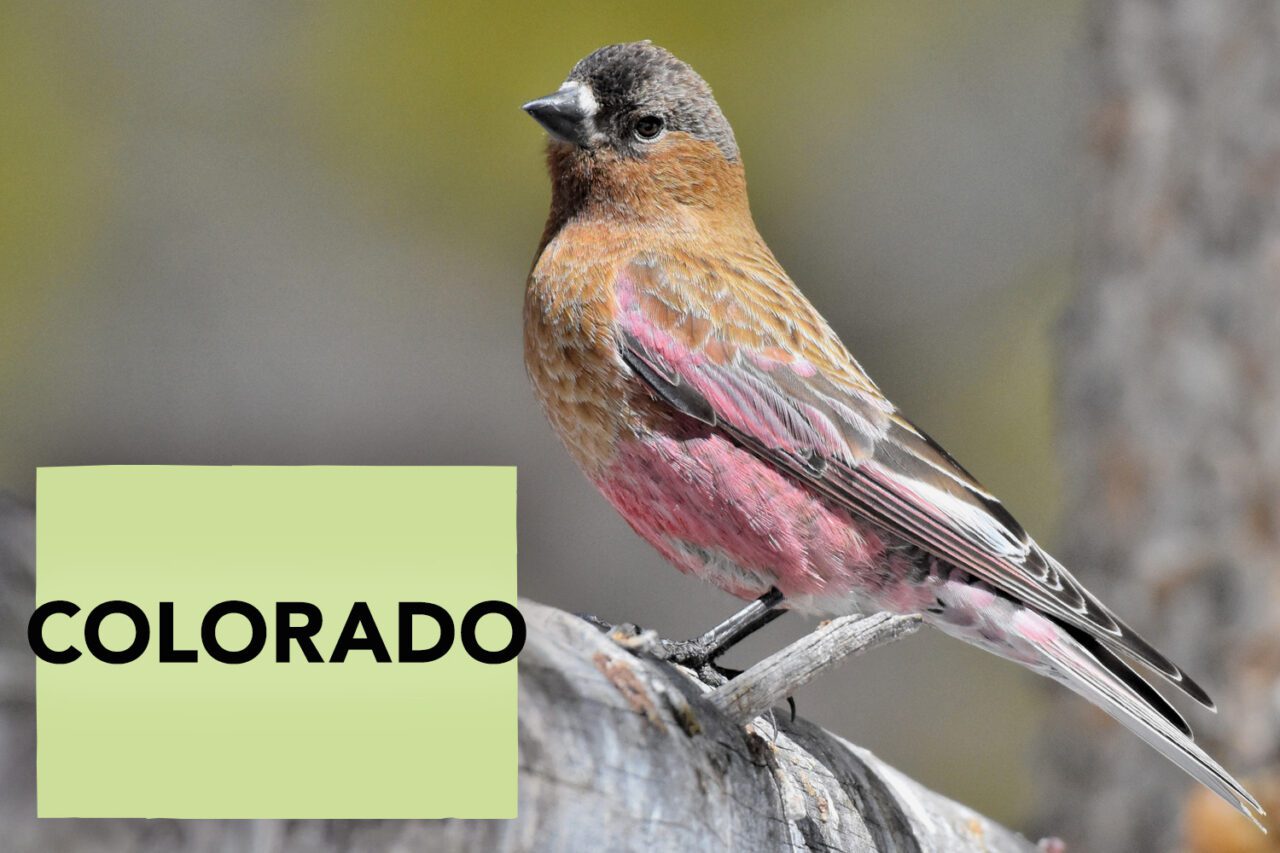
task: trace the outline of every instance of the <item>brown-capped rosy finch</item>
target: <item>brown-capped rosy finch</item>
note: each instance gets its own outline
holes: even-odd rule
[[[1111,612],[1029,536],[994,496],[885,398],[779,264],[753,225],[738,144],[708,85],[690,67],[662,48],[644,42],[603,47],[578,63],[558,91],[524,107],[549,133],[548,160],[553,186],[550,214],[525,294],[525,349],[528,372],[551,424],[585,474],[638,533],[678,568],[745,600],[780,592],[783,607],[828,615],[878,611],[917,615],[946,633],[1055,679],[1097,705],[1246,815],[1261,811],[1256,799],[1192,741],[1190,727],[1130,663],[1152,670],[1205,707],[1214,707],[1202,688]]]

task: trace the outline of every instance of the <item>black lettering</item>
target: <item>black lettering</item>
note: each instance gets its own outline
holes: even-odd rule
[[[28,622],[28,640],[33,651],[40,659],[50,663],[63,664],[73,662],[83,654],[74,645],[62,650],[51,649],[45,642],[43,636],[43,627],[49,616],[58,614],[70,617],[79,612],[79,606],[67,600],[54,600],[45,603],[36,608]]]
[[[323,663],[323,657],[317,649],[312,638],[321,630],[323,617],[321,611],[316,605],[306,602],[276,602],[276,660],[282,664],[290,661],[290,641],[296,641],[306,661],[312,663]],[[290,623],[290,619],[295,613],[305,616],[304,624],[295,626]]]
[[[432,662],[444,656],[452,646],[455,636],[454,622],[448,612],[442,606],[428,602],[401,602],[398,607],[398,628],[399,634],[398,657],[399,662]],[[439,628],[439,637],[434,645],[426,649],[413,649],[413,620],[414,616],[425,616],[434,620]]]
[[[203,645],[211,657],[220,662],[230,664],[239,664],[247,662],[256,657],[265,646],[267,629],[264,617],[251,603],[237,600],[222,601],[211,607],[202,620],[201,629],[201,637]],[[217,638],[216,631],[217,624],[223,616],[236,613],[244,617],[250,625],[251,634],[248,644],[240,651],[230,651],[221,646]]]
[[[371,651],[376,661],[382,663],[391,662],[391,657],[381,636],[368,606],[366,602],[354,602],[341,631],[330,658],[330,662],[344,662],[349,651],[361,649]],[[364,637],[356,637],[356,629],[363,629]]]
[[[192,649],[175,649],[174,644],[173,602],[159,602],[159,662],[196,662],[198,658],[197,650]]]
[[[495,664],[505,663],[515,658],[523,648],[526,640],[526,627],[522,616],[514,606],[506,602],[495,600],[489,600],[474,605],[464,616],[461,627],[461,640],[464,648],[471,657],[482,663]],[[505,647],[497,651],[489,651],[480,646],[476,638],[476,630],[479,620],[484,616],[490,614],[499,615],[506,619],[511,627],[511,639]]]
[[[120,600],[111,600],[99,604],[90,611],[85,621],[85,642],[90,654],[102,662],[112,664],[125,664],[137,660],[146,648],[150,638],[150,627],[144,612],[135,604]],[[101,625],[106,617],[115,614],[124,615],[134,623],[135,636],[131,644],[123,650],[117,651],[112,650],[103,645],[100,636]]]

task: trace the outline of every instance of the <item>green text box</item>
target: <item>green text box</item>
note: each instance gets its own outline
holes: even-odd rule
[[[38,471],[37,602],[66,598],[83,608],[76,617],[52,616],[44,633],[51,648],[84,647],[83,624],[90,607],[117,598],[140,605],[151,620],[152,642],[140,660],[117,666],[96,661],[87,652],[72,664],[38,664],[38,812],[41,817],[311,818],[508,818],[516,815],[517,753],[517,664],[482,665],[465,654],[460,639],[443,659],[430,663],[394,663],[399,601],[431,601],[446,607],[456,623],[479,600],[516,601],[516,476],[514,468],[109,466]],[[326,621],[315,643],[326,659],[353,601],[368,601],[394,662],[377,664],[369,651],[352,651],[344,663],[306,663],[296,649],[288,665],[274,659],[276,601],[307,601],[319,606]],[[245,665],[218,664],[200,648],[200,620],[211,605],[230,598],[253,602],[268,620],[268,643],[262,654]],[[176,647],[200,650],[198,663],[159,663],[158,603],[174,601]],[[127,646],[134,633],[127,618],[114,614],[103,622],[103,642],[115,650]],[[511,633],[504,620],[488,615],[479,623],[479,640],[487,649],[503,648]],[[250,635],[244,619],[229,615],[217,634],[227,648],[239,648]],[[439,634],[425,619],[417,645],[429,646]]]

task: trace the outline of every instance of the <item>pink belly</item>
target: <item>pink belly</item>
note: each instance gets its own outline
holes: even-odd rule
[[[1048,666],[1043,647],[1068,641],[1055,624],[959,571],[939,571],[935,560],[926,571],[902,549],[891,547],[882,534],[713,432],[701,437],[679,439],[658,435],[624,444],[597,485],[635,530],[679,568],[742,598],[753,598],[775,585],[794,608],[830,616],[878,609],[901,613],[918,612],[943,631],[1007,658],[1038,668]]]
[[[637,532],[680,569],[699,576],[737,596],[750,599],[775,586],[788,598],[893,595],[895,576],[908,571],[904,561],[888,559],[884,539],[874,530],[721,436],[714,434],[680,439],[660,434],[625,442],[604,474],[596,479],[597,486]],[[893,609],[915,609],[915,601],[898,603]]]

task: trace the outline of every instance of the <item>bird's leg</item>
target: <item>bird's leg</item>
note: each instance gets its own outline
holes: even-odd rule
[[[779,608],[784,596],[777,588],[771,588],[766,593],[698,638],[683,642],[662,641],[668,661],[701,670],[730,648],[783,614],[785,610]]]
[[[786,611],[778,607],[783,601],[783,594],[774,587],[757,599],[699,637],[689,641],[671,641],[660,638],[653,632],[628,623],[613,625],[593,615],[582,613],[578,616],[611,636],[625,647],[651,654],[694,670],[705,682],[713,686],[724,684],[740,672],[715,665],[716,658],[753,633],[782,615]]]

